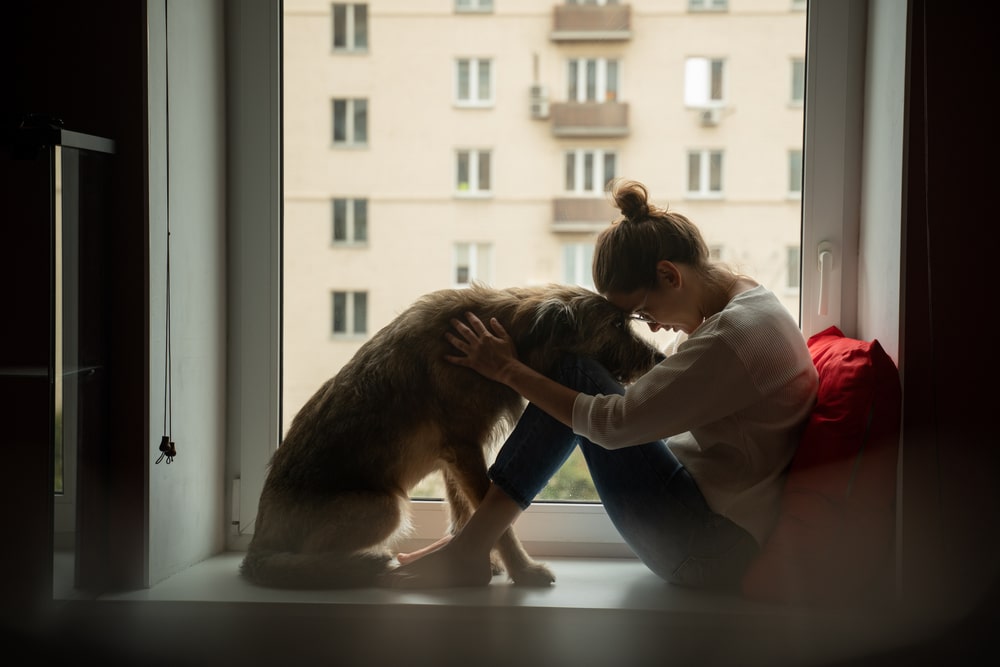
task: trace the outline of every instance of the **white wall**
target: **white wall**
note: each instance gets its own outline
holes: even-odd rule
[[[902,197],[905,73],[907,3],[896,0],[869,0],[864,122],[863,171],[858,271],[858,337],[867,340],[877,338],[890,357],[898,363],[900,320],[900,289],[901,207]]]
[[[147,0],[149,37],[149,139],[150,363],[149,586],[224,548],[225,328],[225,106],[223,0]],[[169,208],[170,326],[172,393],[172,435],[178,451],[173,463],[155,463],[163,430],[166,321],[167,212]]]

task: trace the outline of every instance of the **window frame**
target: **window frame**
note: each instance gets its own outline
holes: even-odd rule
[[[453,247],[452,286],[458,288],[468,287],[474,282],[482,282],[488,284],[492,282],[493,262],[493,244],[488,242],[456,242]],[[467,272],[467,278],[464,282],[459,279],[459,271],[463,265],[463,249],[465,265]]]
[[[563,151],[564,159],[564,191],[566,195],[584,197],[603,197],[607,192],[607,184],[619,174],[619,159],[617,150],[598,148],[570,148]],[[588,156],[592,158],[592,171],[590,188],[586,185],[587,175],[586,160]],[[609,178],[607,172],[607,161],[610,156],[614,161],[614,168]],[[570,159],[572,159],[572,188],[568,182],[570,177]],[[601,181],[596,177],[599,170],[605,178]]]
[[[347,148],[358,147],[363,148],[368,146],[368,134],[369,102],[366,98],[344,98],[331,98],[331,115],[332,129],[331,145],[336,148]],[[338,125],[338,106],[341,102],[344,106],[343,117],[343,130],[345,139],[337,141]],[[359,139],[359,127],[357,121],[359,114],[357,107],[360,103],[364,103],[363,117],[364,121],[363,129],[364,137]]]
[[[493,58],[485,57],[464,56],[455,58],[454,65],[454,87],[453,94],[455,107],[463,108],[492,108],[495,104],[495,62]],[[466,99],[461,96],[461,68],[463,63],[468,63],[469,79],[469,95]],[[484,64],[488,66],[488,80],[485,93],[481,90],[479,83],[479,68]]]
[[[335,197],[330,200],[331,208],[331,244],[336,247],[363,247],[368,245],[368,231],[369,227],[368,202],[367,198]],[[337,207],[338,202],[343,202],[344,212],[344,217],[343,221],[345,233],[343,239],[337,239],[337,224],[338,220]],[[358,214],[359,204],[363,204],[364,214],[363,226],[364,234],[363,238],[358,238]]]
[[[254,120],[231,127],[230,143],[240,146],[240,156],[231,173],[239,216],[238,242],[230,247],[229,304],[227,469],[231,483],[225,495],[230,518],[227,548],[244,550],[250,541],[267,463],[280,441],[281,259],[281,223],[283,204],[281,126],[281,0],[272,0],[262,29],[271,36],[267,49],[247,51],[246,62],[233,63],[239,87],[235,108],[256,109]],[[861,136],[866,29],[864,0],[810,0],[807,12],[807,62],[803,157],[801,329],[808,336],[838,322],[847,331],[856,327],[857,291],[856,241],[859,227]],[[630,554],[613,528],[601,504],[546,503],[533,505],[517,521],[518,534],[532,553],[539,556],[609,556]],[[814,260],[819,244],[833,244],[838,269],[826,315],[816,315],[818,272]],[[442,534],[447,514],[442,502],[414,502],[415,543],[428,542]]]
[[[692,55],[686,57],[684,63],[684,103],[687,108],[701,109],[724,108],[727,102],[727,78],[728,63],[726,58],[713,56],[696,56]],[[718,66],[718,97],[713,97],[716,86],[715,76],[716,66]],[[700,92],[703,87],[705,91],[704,97],[694,95],[695,90]],[[703,63],[706,68],[694,67]]]
[[[685,199],[715,200],[723,199],[725,191],[725,151],[721,149],[707,148],[700,149],[690,149],[686,152],[687,162],[687,173]],[[692,171],[691,162],[694,157],[698,157],[698,189],[691,189]],[[719,165],[718,170],[718,190],[712,190],[712,176],[713,168],[712,163],[714,157],[718,158]]]
[[[369,39],[368,26],[370,25],[368,7],[368,3],[356,3],[334,2],[331,5],[331,50],[335,53],[367,53],[369,49]],[[344,7],[344,20],[345,46],[336,46],[337,28],[336,7]],[[359,33],[357,25],[357,15],[359,7],[364,7],[365,19],[363,30],[364,38],[364,46],[357,46]]]
[[[465,198],[487,198],[492,196],[493,190],[493,150],[488,148],[456,148],[455,153],[454,174],[455,178],[454,185],[454,193],[456,197]],[[462,188],[462,182],[460,178],[462,155],[467,155],[467,179],[468,187]],[[488,183],[484,189],[480,187],[481,176],[480,172],[484,155],[486,159]]]
[[[622,97],[623,65],[622,59],[611,57],[589,57],[581,56],[567,59],[566,64],[566,100],[571,103],[612,103],[620,101]],[[590,96],[588,68],[593,63],[593,96]],[[614,70],[613,85],[608,85],[612,78],[608,73]]]

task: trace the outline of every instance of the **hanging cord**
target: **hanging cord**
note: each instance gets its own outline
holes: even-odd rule
[[[176,448],[172,436],[172,376],[171,367],[172,363],[171,344],[171,303],[170,299],[171,289],[170,258],[170,147],[169,68],[169,34],[167,16],[167,0],[164,4],[165,42],[165,72],[166,150],[165,155],[166,171],[166,261],[165,314],[165,358],[164,381],[164,417],[163,434],[159,447],[160,455],[154,463],[158,464],[164,460],[170,465],[176,455]]]

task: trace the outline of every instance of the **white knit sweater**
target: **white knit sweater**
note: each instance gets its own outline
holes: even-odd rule
[[[775,523],[784,475],[814,402],[819,379],[800,328],[772,292],[760,285],[734,297],[721,312],[705,320],[673,354],[626,389],[625,395],[578,395],[573,408],[573,431],[610,450],[668,438],[668,445],[693,476],[711,508],[743,527],[762,544]]]

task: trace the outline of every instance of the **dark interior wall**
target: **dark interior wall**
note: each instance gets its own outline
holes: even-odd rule
[[[132,0],[54,1],[6,3],[0,16],[0,61],[4,71],[0,87],[0,122],[7,129],[26,113],[46,113],[62,119],[65,129],[110,138],[117,144],[111,164],[113,192],[107,240],[106,274],[107,346],[114,353],[108,368],[109,427],[101,446],[80,462],[82,504],[89,516],[80,517],[89,527],[82,583],[99,589],[143,586],[146,560],[146,464],[148,457],[147,212],[146,208],[145,3]],[[48,234],[38,230],[48,216],[47,181],[36,189],[24,166],[0,151],[3,164],[0,204],[0,256],[4,312],[3,364],[15,366],[39,364],[39,349],[48,346]],[[18,597],[38,590],[39,559],[46,558],[41,541],[48,530],[51,548],[51,467],[47,428],[39,427],[37,398],[14,390],[20,402],[4,404],[5,422],[17,424],[1,436],[8,470],[18,470],[0,485],[0,504],[20,510],[16,534],[6,533],[4,543],[18,545],[18,550],[4,548],[0,579],[19,595],[4,596],[5,606],[15,607]],[[7,328],[12,320],[18,322],[16,333]]]
[[[903,242],[903,281],[901,369],[904,389],[901,566],[903,594],[919,604],[968,607],[985,595],[995,595],[1000,557],[1000,438],[997,434],[998,396],[994,383],[999,368],[993,353],[992,313],[998,292],[993,255],[998,241],[994,196],[997,121],[990,112],[973,112],[968,100],[991,85],[998,67],[992,24],[981,3],[953,3],[942,0],[912,0],[910,14]]]

